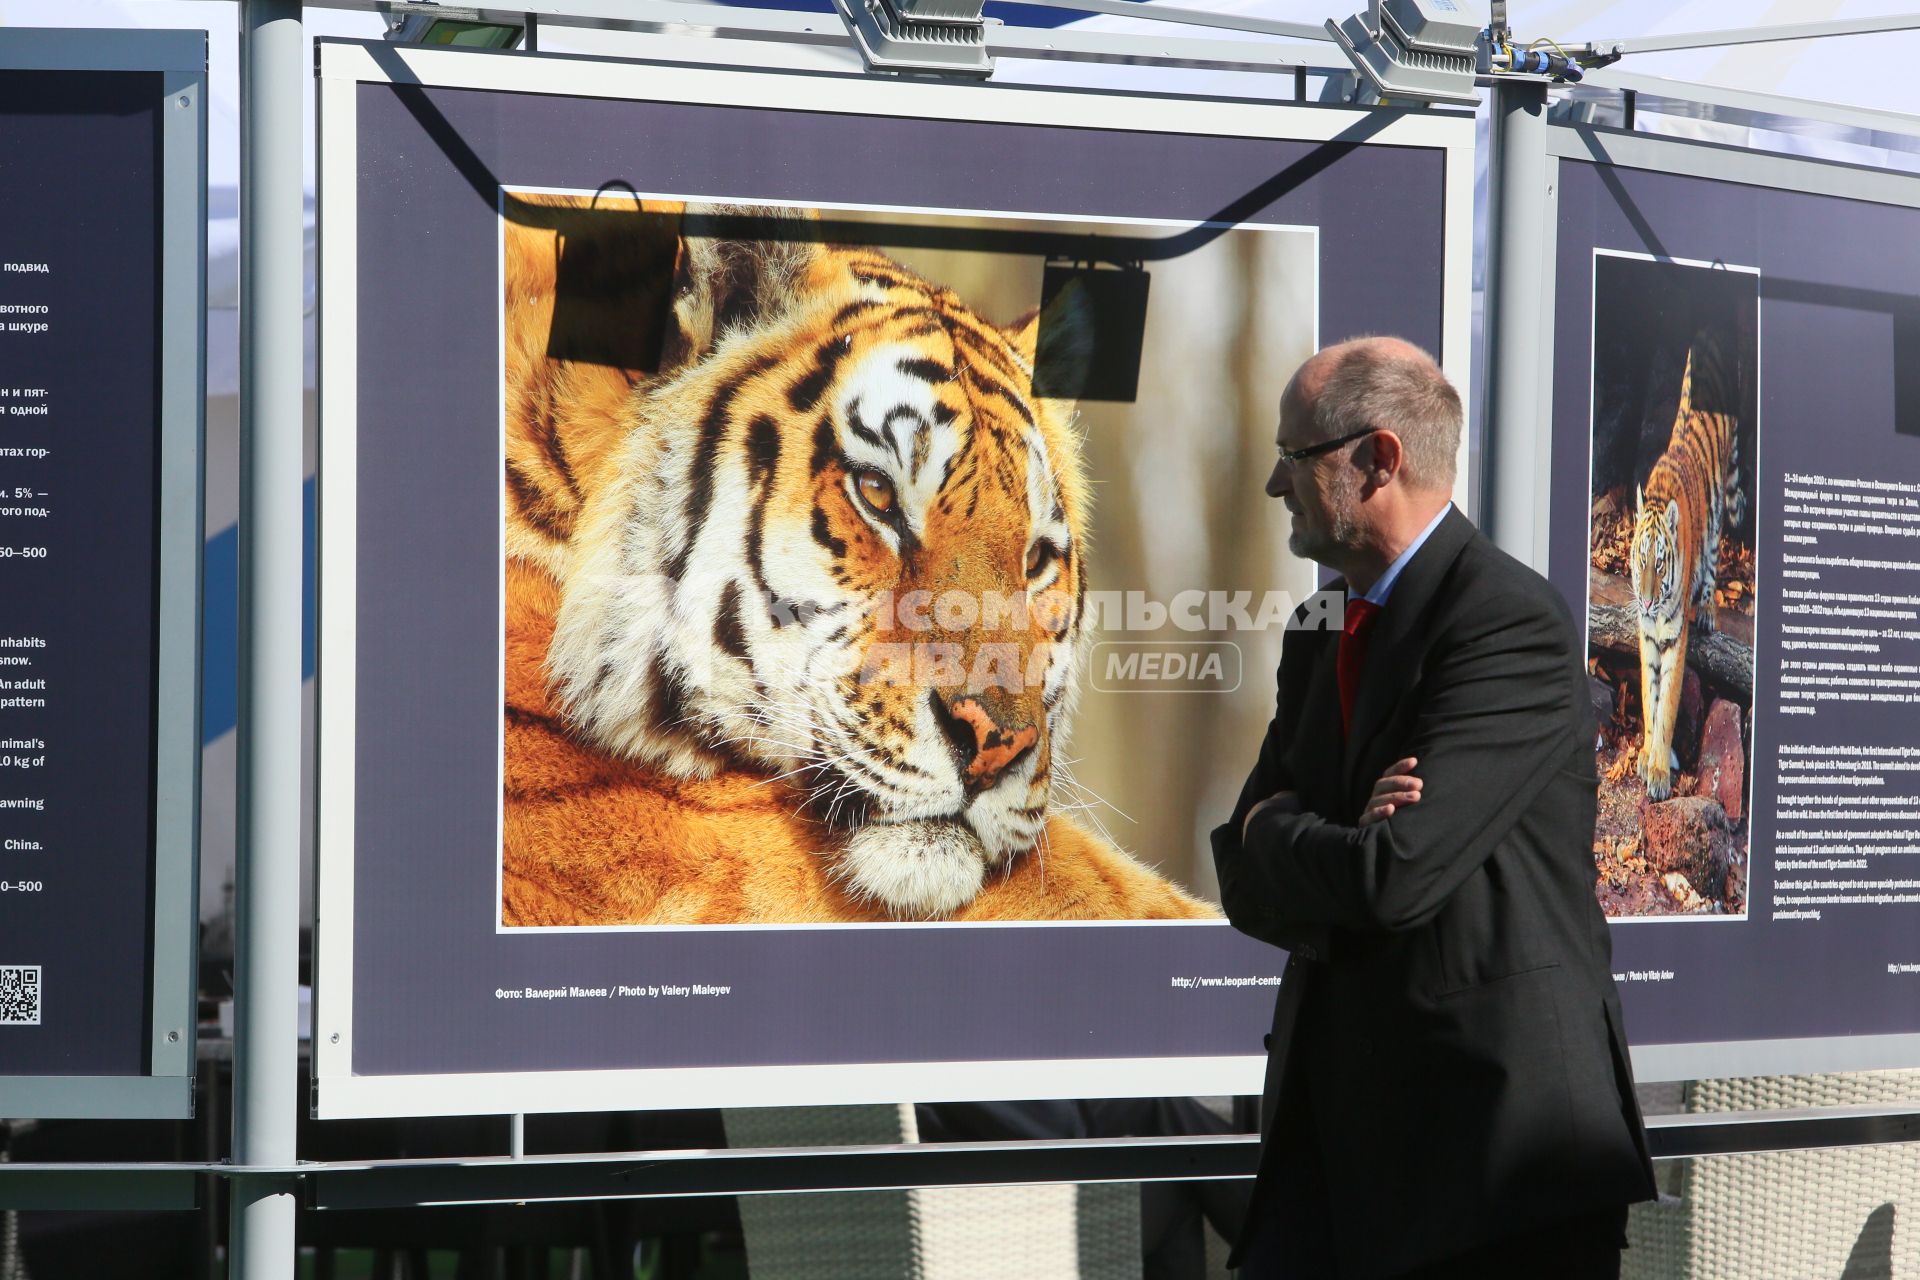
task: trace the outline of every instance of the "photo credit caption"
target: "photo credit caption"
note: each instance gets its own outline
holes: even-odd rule
[[[661,984],[616,984],[608,986],[587,986],[573,985],[549,987],[495,988],[495,1000],[655,999],[672,998],[726,997],[734,993],[731,985],[701,983],[683,984],[665,983]]]

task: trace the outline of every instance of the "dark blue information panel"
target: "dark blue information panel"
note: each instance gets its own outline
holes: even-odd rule
[[[1614,923],[1614,965],[1643,1076],[1677,1077],[1910,1066],[1920,1061],[1920,548],[1920,255],[1920,184],[1837,167],[1652,143],[1643,158],[1692,173],[1563,159],[1558,200],[1550,575],[1586,620],[1601,799],[1594,849],[1599,897]]]
[[[160,386],[162,80],[158,72],[10,71],[0,76],[0,1075],[140,1076],[149,1070],[149,1008],[154,844]]]
[[[1267,458],[1286,361],[1260,356],[1243,403],[1213,413],[1189,405],[1196,369],[1227,368],[1249,339],[1218,291],[1256,279],[1270,344],[1305,355],[1321,339],[1382,330],[1464,358],[1470,121],[1399,115],[1355,145],[1350,113],[955,89],[911,102],[890,82],[646,68],[586,80],[587,64],[525,62],[517,91],[446,84],[493,62],[400,52],[412,83],[392,84],[389,50],[322,45],[325,404],[321,517],[317,1111],[321,1116],[1243,1092],[1256,1088],[1284,954],[1230,929],[1214,900],[1204,834],[1240,787],[1270,713],[1282,594],[1264,564],[1233,577],[1183,543],[1182,598],[1248,604],[1246,622],[1153,623],[1137,511],[1174,509],[1153,490],[1128,503],[1117,485],[1160,482],[1159,448]],[[576,632],[737,664],[655,677],[640,649],[591,659],[604,688],[685,689],[688,705],[769,725],[743,753],[690,763],[656,742],[604,736],[556,685]],[[932,782],[922,809],[879,773],[841,794],[815,790],[812,739],[880,695],[881,632],[851,622],[927,565],[981,567],[910,643],[898,717],[857,730],[847,761],[892,740]],[[933,461],[1026,438],[993,415],[1054,430],[1049,331],[1075,304],[1046,298],[1047,265],[1070,249],[1150,264],[1074,284],[1145,299],[1145,319],[1095,339],[1096,358],[1131,343],[1139,373],[1081,393],[1074,426],[986,463]],[[918,414],[927,424],[923,463],[896,459],[948,550],[879,562],[871,580],[832,576],[867,535],[838,483],[777,500],[764,484],[836,466],[838,432],[877,438]],[[1021,671],[1001,682],[1024,746],[964,795],[932,708],[940,653],[996,653]],[[1022,566],[1034,520],[1102,553],[1069,628],[1092,648],[1071,753],[1038,673],[1067,650],[1006,619],[1055,580],[1044,553]],[[1103,535],[1071,492],[1049,505],[1021,487],[1001,528],[982,486],[1083,468],[1105,486]],[[1077,778],[1125,777],[1128,834],[1095,823],[1073,789],[1034,781],[1071,754]],[[643,535],[599,536],[630,491],[637,521],[675,525],[688,550],[644,569]],[[1227,487],[1250,511],[1221,546],[1280,542],[1250,461]],[[829,603],[789,625],[758,586],[814,575]],[[901,326],[832,342],[817,374],[785,365],[814,351],[813,321]],[[1123,773],[1177,721],[1198,728],[1151,776]],[[892,401],[901,376],[934,377],[960,408]],[[1142,689],[1148,658],[1218,687]],[[712,616],[666,634],[644,593]],[[685,512],[666,497],[670,454],[693,460]],[[1247,653],[1244,675],[1198,676],[1189,658]],[[875,660],[867,677],[819,666],[817,645]],[[602,586],[635,613],[607,626],[591,620]],[[620,544],[634,560],[607,568],[590,558]],[[549,368],[568,390],[542,408]],[[955,379],[994,367],[997,389]],[[757,459],[750,493],[733,460]]]

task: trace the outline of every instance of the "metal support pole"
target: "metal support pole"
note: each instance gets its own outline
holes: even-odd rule
[[[1486,298],[1487,388],[1482,524],[1500,547],[1537,570],[1545,571],[1544,499],[1540,486],[1548,432],[1541,389],[1545,295],[1547,214],[1546,85],[1538,81],[1495,81],[1492,103]]]
[[[312,77],[299,0],[242,0],[240,11],[242,93],[240,542],[238,844],[233,1159],[241,1167],[289,1169],[296,1161],[301,709],[303,403],[303,90]],[[292,1280],[296,1269],[295,1182],[284,1174],[242,1174],[233,1181],[228,1273],[237,1280]]]

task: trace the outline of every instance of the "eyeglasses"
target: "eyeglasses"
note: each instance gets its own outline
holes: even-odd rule
[[[1279,450],[1279,463],[1289,465],[1327,453],[1338,447],[1374,433],[1379,428],[1365,428],[1340,437],[1294,450]]]

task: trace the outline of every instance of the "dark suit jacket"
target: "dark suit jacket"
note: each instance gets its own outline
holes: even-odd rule
[[[1330,1252],[1340,1277],[1386,1277],[1530,1228],[1652,1197],[1653,1184],[1612,974],[1609,928],[1594,898],[1595,729],[1576,629],[1562,600],[1543,579],[1499,550],[1454,509],[1404,568],[1374,626],[1350,736],[1341,731],[1334,670],[1344,584],[1314,630],[1306,607],[1285,636],[1275,716],[1231,820],[1211,833],[1225,910],[1237,929],[1292,951],[1276,1002],[1263,1109],[1264,1142],[1245,1241],[1264,1225],[1297,1258]],[[1424,798],[1380,824],[1355,826],[1375,782],[1392,761],[1413,755]],[[1258,801],[1281,790],[1297,792],[1303,812],[1263,811],[1241,840],[1241,820]]]

